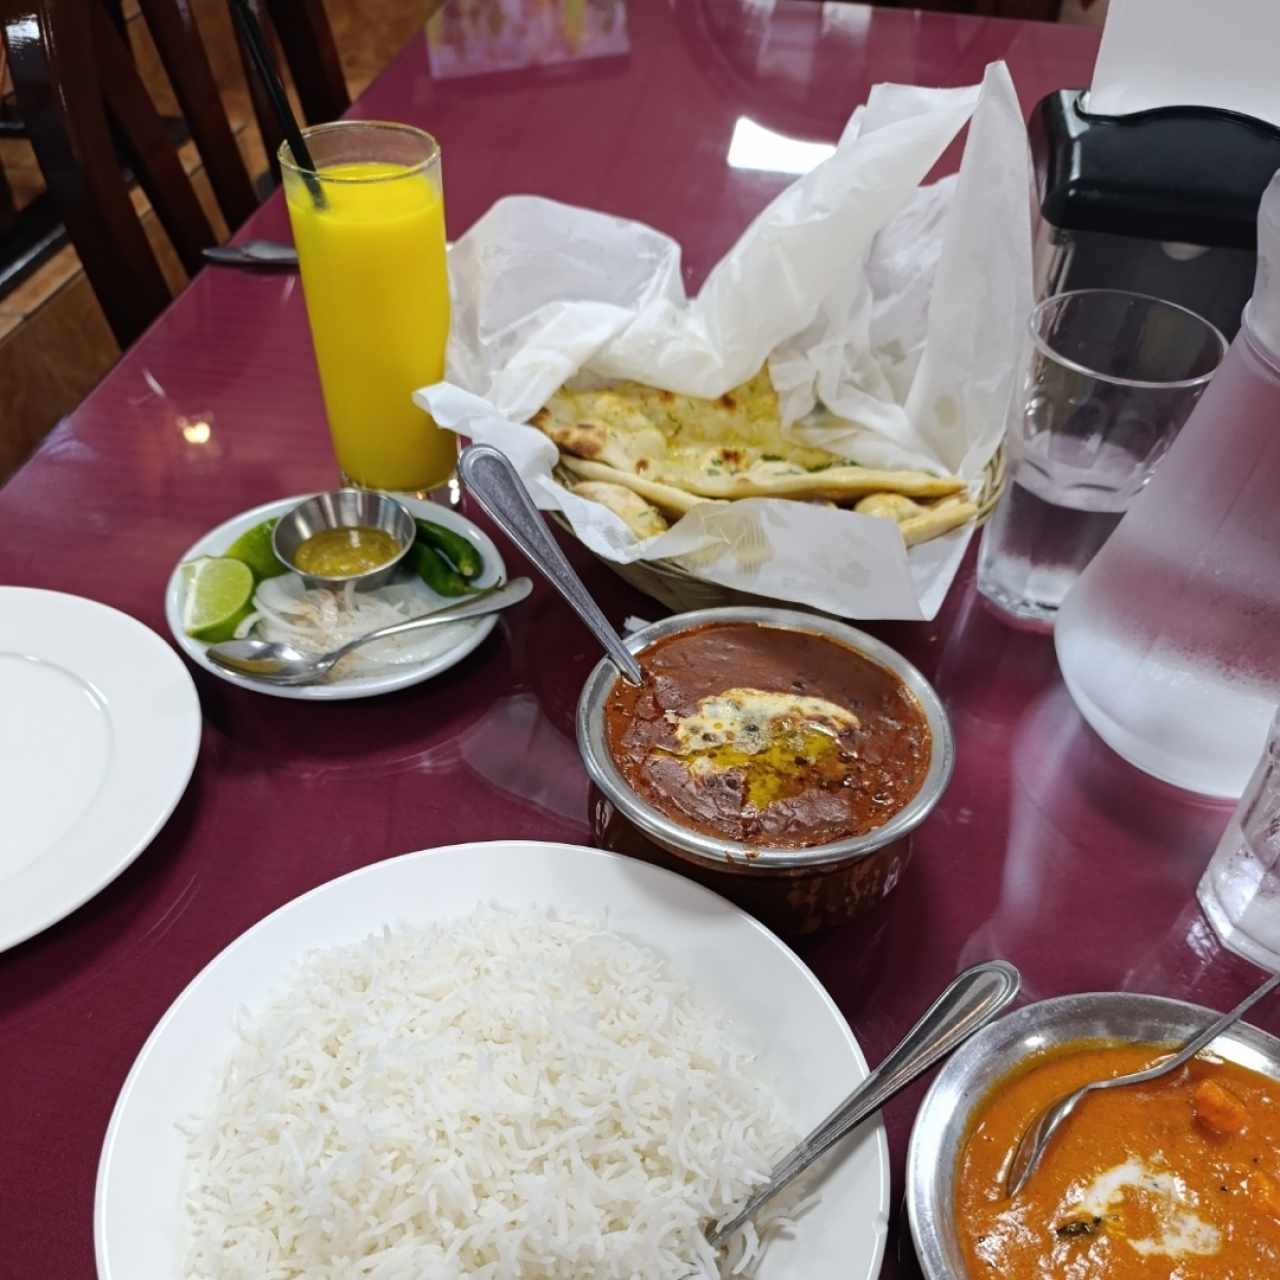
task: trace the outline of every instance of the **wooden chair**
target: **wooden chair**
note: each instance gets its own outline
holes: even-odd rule
[[[217,243],[217,236],[194,191],[122,37],[101,0],[0,0],[0,17],[20,112],[44,175],[115,337],[123,348],[133,342],[170,301],[169,288],[132,205],[123,158],[146,193],[188,276],[201,269],[203,249]],[[220,99],[206,52],[187,0],[140,0],[140,5],[228,227],[236,227],[256,208],[256,197]],[[331,72],[341,73],[319,0],[290,0],[277,6],[268,1],[268,8],[279,7],[281,30],[292,28],[282,43],[308,116],[331,119],[347,105],[345,85],[336,93]]]

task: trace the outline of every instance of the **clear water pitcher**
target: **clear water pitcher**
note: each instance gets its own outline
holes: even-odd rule
[[[1265,192],[1259,215],[1257,279],[1240,330],[1219,370],[1152,480],[1066,598],[1056,623],[1055,640],[1065,682],[1083,716],[1112,748],[1132,764],[1163,780],[1203,795],[1240,797],[1259,757],[1280,692],[1280,173]]]

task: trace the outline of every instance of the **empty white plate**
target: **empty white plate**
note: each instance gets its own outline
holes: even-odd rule
[[[177,1124],[206,1110],[236,1039],[237,1011],[257,1012],[276,994],[294,962],[310,949],[355,942],[394,922],[454,919],[486,903],[600,919],[606,911],[610,928],[663,952],[676,972],[731,1017],[803,1133],[817,1123],[868,1074],[864,1057],[839,1010],[802,961],[760,923],[722,898],[681,876],[625,857],[568,845],[503,840],[424,851],[376,863],[321,886],[277,910],[230,945],[197,976],[165,1014],[136,1059],[115,1107],[100,1160],[95,1205],[95,1242],[99,1280],[171,1280],[183,1274],[181,1235],[185,1144]],[[890,1191],[884,1127],[875,1119],[844,1143],[820,1186],[821,1201],[800,1219],[793,1237],[773,1242],[757,1274],[760,1280],[872,1280],[880,1272]]]
[[[0,878],[0,951],[28,938],[70,913],[111,881],[143,851],[172,812],[188,783],[200,744],[201,712],[194,684],[182,661],[154,632],[126,614],[85,598],[37,589],[0,587]]]

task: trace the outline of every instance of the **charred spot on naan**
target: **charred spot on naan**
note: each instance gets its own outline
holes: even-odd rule
[[[579,423],[553,426],[546,432],[557,446],[583,458],[598,458],[604,453],[607,443],[607,433],[597,424]]]

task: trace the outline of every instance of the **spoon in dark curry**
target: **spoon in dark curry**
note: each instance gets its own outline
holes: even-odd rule
[[[1271,977],[1232,1010],[1218,1018],[1203,1030],[1188,1040],[1172,1055],[1161,1059],[1153,1066],[1144,1070],[1089,1083],[1061,1097],[1044,1109],[1024,1132],[1010,1162],[1006,1179],[1006,1193],[1011,1198],[1016,1196],[1033,1174],[1056,1131],[1088,1093],[1150,1082],[1181,1067],[1236,1022],[1256,1003],[1280,984],[1280,973]]]
[[[458,466],[459,475],[484,510],[567,601],[600,642],[624,679],[637,686],[644,683],[644,675],[636,659],[605,617],[559,547],[511,462],[493,446],[475,443],[462,452]]]

